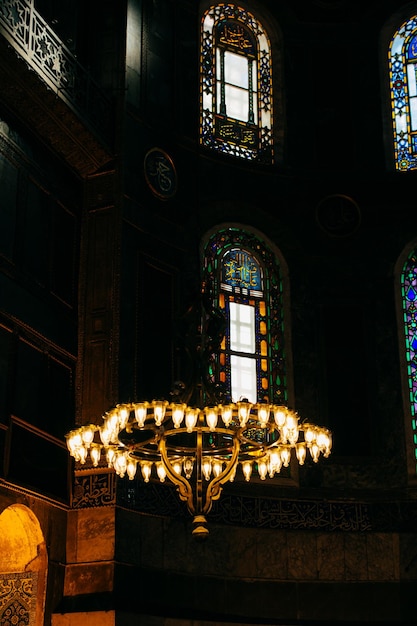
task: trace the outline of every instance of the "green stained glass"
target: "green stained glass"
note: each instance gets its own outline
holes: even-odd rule
[[[284,352],[283,299],[281,284],[280,267],[276,258],[270,249],[253,234],[238,228],[221,229],[209,238],[205,247],[204,272],[203,282],[207,287],[207,293],[213,294],[213,306],[218,309],[221,302],[221,310],[225,317],[225,335],[221,347],[210,365],[214,382],[224,386],[226,394],[233,396],[234,382],[239,379],[239,389],[252,389],[254,384],[256,391],[254,401],[284,402],[287,396]],[[239,374],[232,372],[232,365],[240,369]],[[278,286],[271,290],[267,287],[274,283]],[[239,340],[235,337],[240,333]],[[247,376],[251,377],[245,382]]]
[[[410,407],[412,416],[416,415],[417,403],[417,344],[416,321],[416,308],[415,304],[417,289],[417,255],[414,251],[408,258],[404,265],[401,277],[401,287],[403,311],[404,315],[405,349],[407,364],[408,381],[410,397]],[[413,436],[414,444],[417,445],[416,420],[412,419]]]

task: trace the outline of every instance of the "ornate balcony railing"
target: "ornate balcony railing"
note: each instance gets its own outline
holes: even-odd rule
[[[107,95],[93,80],[89,74],[34,8],[32,0],[0,0],[0,35],[4,36],[16,52],[38,75],[71,109],[85,120],[103,139],[108,140],[109,136],[111,117],[111,100]]]

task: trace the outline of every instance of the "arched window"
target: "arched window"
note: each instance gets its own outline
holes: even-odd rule
[[[230,3],[221,3],[208,9],[203,15],[201,23],[201,59],[200,106],[201,110],[200,127],[200,140],[202,145],[227,154],[268,164],[273,162],[272,105],[272,79],[271,50],[268,36],[260,22],[250,13],[237,5]]]
[[[413,445],[413,471],[417,472],[417,249],[414,249],[408,256],[402,267],[400,278],[401,284],[402,308],[402,317],[404,322],[405,340],[405,349],[407,369],[407,379],[409,406],[411,411],[411,422]]]
[[[287,403],[287,378],[284,339],[283,300],[283,278],[278,260],[271,250],[258,236],[237,227],[227,227],[217,231],[208,239],[204,248],[204,283],[212,299],[212,306],[223,314],[225,322],[225,331],[219,350],[214,353],[210,365],[210,376],[212,382],[222,387],[234,402],[245,397],[251,402]]]
[[[402,171],[417,169],[417,16],[413,16],[401,25],[392,38],[389,49],[389,72],[391,99],[391,106],[394,135],[395,166],[397,170]]]

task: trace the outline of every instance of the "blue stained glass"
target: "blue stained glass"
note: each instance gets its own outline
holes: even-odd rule
[[[398,171],[407,171],[417,169],[417,139],[415,107],[410,106],[411,100],[416,98],[416,85],[413,71],[409,72],[410,66],[415,66],[417,57],[417,15],[404,22],[394,34],[391,41],[388,55],[389,61],[389,66],[393,131],[393,137],[395,166]]]
[[[407,292],[406,296],[408,301],[414,301],[416,298],[416,293],[413,287],[410,287],[410,288]]]
[[[415,34],[412,39],[410,41],[408,45],[407,55],[408,59],[413,59],[417,58],[417,37]]]
[[[255,259],[244,250],[230,250],[223,256],[222,271],[222,282],[229,285],[241,287],[247,289],[262,291],[262,281],[261,268]]]
[[[401,276],[402,300],[404,317],[405,345],[405,351],[407,366],[411,416],[415,416],[417,409],[417,335],[415,331],[416,327],[416,308],[417,292],[416,288],[417,270],[417,255],[414,251],[409,256],[403,267]],[[413,437],[415,445],[417,441],[416,423],[415,419],[412,419]]]

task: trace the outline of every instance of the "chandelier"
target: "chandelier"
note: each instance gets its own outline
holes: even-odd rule
[[[271,479],[293,460],[303,465],[308,454],[315,463],[321,455],[329,457],[332,443],[330,430],[310,423],[301,422],[297,413],[285,406],[262,403],[253,404],[246,400],[203,407],[189,405],[184,402],[169,402],[165,400],[119,404],[104,415],[102,425],[85,425],[69,432],[66,437],[68,450],[78,463],[84,464],[89,456],[93,466],[97,466],[103,454],[109,467],[114,469],[117,475],[132,480],[139,474],[146,483],[155,478],[162,482],[167,479],[176,485],[180,499],[185,502],[193,518],[193,536],[203,537],[208,534],[206,518],[214,501],[219,499],[224,483],[234,480],[238,466],[246,482],[256,475],[261,480]]]
[[[102,423],[84,425],[69,432],[66,436],[68,451],[80,465],[88,460],[96,467],[103,462],[113,469],[119,477],[134,480],[136,476],[148,483],[155,480],[172,482],[177,488],[179,498],[186,503],[189,512],[193,517],[193,536],[204,539],[208,533],[206,516],[211,510],[213,501],[219,499],[224,484],[237,478],[249,482],[252,476],[261,481],[272,479],[291,463],[302,465],[309,456],[315,464],[321,456],[328,457],[332,446],[331,432],[325,428],[301,421],[297,413],[283,404],[250,401],[244,398],[236,402],[231,401],[225,390],[216,385],[208,374],[208,363],[215,353],[224,334],[224,319],[210,304],[207,285],[198,303],[187,311],[188,319],[186,326],[198,332],[185,333],[185,350],[192,364],[189,383],[177,382],[171,392],[171,402],[164,399],[119,404],[104,414]]]

